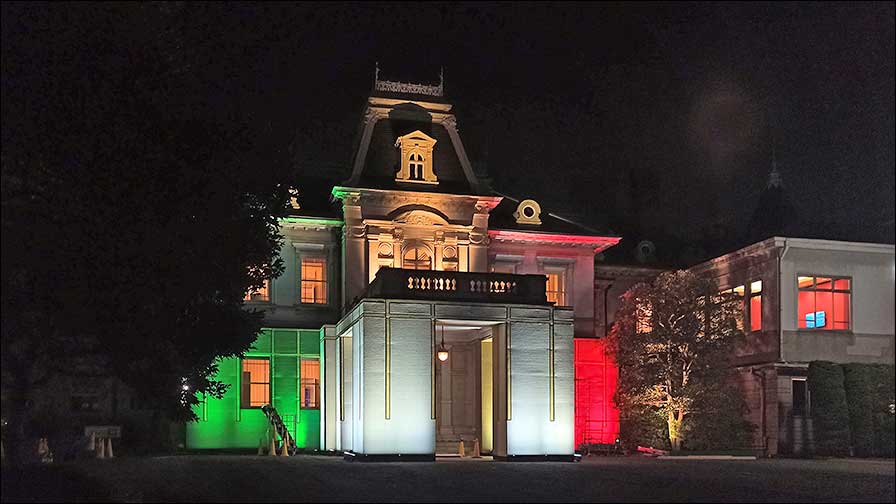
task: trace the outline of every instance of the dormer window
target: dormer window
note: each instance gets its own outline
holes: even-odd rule
[[[432,152],[437,141],[418,130],[397,138],[395,144],[400,150],[401,165],[396,176],[396,181],[432,184],[438,183],[432,164]]]

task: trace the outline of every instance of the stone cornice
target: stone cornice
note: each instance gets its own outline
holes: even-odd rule
[[[493,230],[489,230],[488,234],[491,241],[501,243],[540,244],[545,244],[573,248],[586,248],[591,249],[596,253],[618,243],[622,239],[617,237],[589,236],[560,234],[536,233],[521,231]]]

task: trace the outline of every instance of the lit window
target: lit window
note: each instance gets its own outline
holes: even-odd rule
[[[301,302],[313,304],[327,304],[327,297],[326,262],[325,258],[315,258],[303,257],[301,261]]]
[[[744,327],[744,321],[747,315],[746,305],[744,301],[745,289],[745,285],[740,285],[731,289],[727,289],[720,292],[721,295],[730,294],[734,294],[738,296],[740,301],[740,313],[736,317],[736,325],[737,329],[743,331]]]
[[[321,406],[319,404],[320,382],[320,364],[318,359],[301,359],[301,391],[300,400],[302,409],[317,409]]]
[[[432,266],[431,257],[429,251],[424,247],[419,245],[407,248],[403,254],[402,263],[403,269],[424,270],[431,270]]]
[[[255,408],[260,407],[270,402],[270,363],[268,359],[256,358],[243,359],[242,364],[241,397],[241,408]]]
[[[545,274],[547,278],[546,285],[546,290],[547,300],[554,303],[557,306],[567,306],[566,291],[566,274],[565,269],[551,268],[546,268]]]
[[[850,330],[851,292],[851,280],[846,278],[799,276],[798,281],[798,327],[806,329],[833,330]]]
[[[750,282],[749,309],[750,331],[762,331],[762,280]]]
[[[247,292],[244,298],[244,301],[249,302],[266,302],[270,301],[270,289],[269,280],[265,280],[261,288],[257,290],[251,290]]]

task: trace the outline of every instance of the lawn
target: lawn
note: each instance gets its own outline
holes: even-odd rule
[[[793,460],[719,461],[659,460],[636,457],[592,457],[577,463],[552,463],[530,462],[506,463],[467,459],[420,463],[348,463],[336,457],[300,456],[287,458],[227,455],[193,455],[183,456],[94,460],[17,470],[3,469],[2,501],[120,501],[137,502],[160,501],[236,502],[251,501],[294,501],[367,502],[374,501],[433,502],[457,501],[478,502],[543,501],[653,501],[742,502],[771,501],[808,502],[894,502],[894,460]]]

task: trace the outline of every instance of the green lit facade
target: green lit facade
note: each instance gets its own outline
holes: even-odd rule
[[[279,413],[299,448],[315,449],[319,447],[320,410],[317,404],[309,408],[304,406],[300,391],[302,359],[312,359],[319,362],[320,337],[318,330],[307,330],[266,328],[261,331],[254,345],[246,355],[246,359],[258,358],[270,360],[270,400]],[[232,358],[221,361],[217,378],[230,386],[222,399],[207,398],[194,408],[199,421],[187,424],[187,435],[188,447],[192,449],[222,449],[257,448],[261,439],[266,439],[269,423],[259,407],[247,408],[241,404],[241,359]]]

